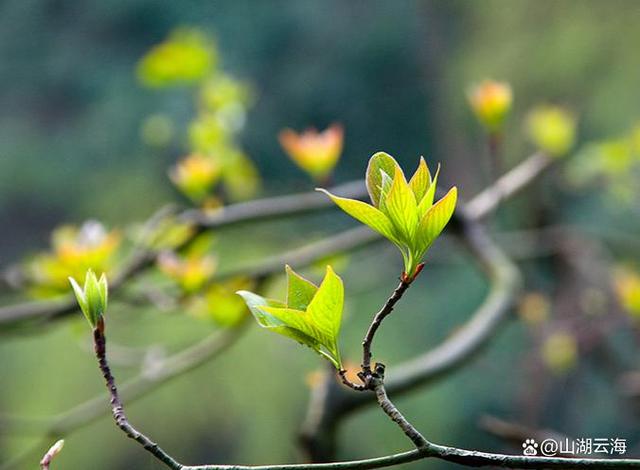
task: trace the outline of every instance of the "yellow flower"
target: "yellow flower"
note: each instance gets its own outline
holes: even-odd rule
[[[87,221],[81,227],[69,226],[63,226],[56,229],[52,234],[52,252],[38,255],[30,262],[27,268],[33,287],[33,292],[39,296],[46,296],[66,292],[68,288],[68,277],[83,278],[88,270],[93,270],[97,272],[109,272],[112,268],[116,254],[121,242],[121,235],[116,231],[108,232],[102,224],[96,221]]]
[[[539,106],[530,112],[527,121],[527,131],[532,142],[541,150],[552,156],[558,157],[567,153],[573,146],[575,141],[576,125],[576,121],[573,115],[566,110],[557,106],[546,105]]]
[[[322,132],[313,129],[309,129],[299,134],[290,129],[286,129],[280,132],[279,137],[280,144],[292,160],[303,170],[309,174],[317,181],[325,180],[330,174],[337,163],[342,152],[344,135],[342,125],[334,124]]]
[[[215,158],[196,153],[188,156],[176,164],[169,172],[169,176],[173,183],[187,196],[196,202],[202,201],[208,194],[213,185],[217,182],[222,172],[222,168]]]
[[[159,255],[157,260],[159,269],[178,284],[184,291],[190,293],[195,292],[202,288],[215,272],[217,265],[216,259],[209,255],[181,257],[172,252],[164,252]]]
[[[468,93],[468,98],[471,108],[482,125],[490,132],[495,132],[500,130],[507,115],[511,108],[513,98],[511,86],[508,83],[489,80],[486,80],[481,83],[471,87]]]

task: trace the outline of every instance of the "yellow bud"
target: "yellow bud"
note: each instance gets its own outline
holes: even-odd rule
[[[216,183],[220,176],[222,171],[222,166],[217,162],[215,158],[199,154],[192,154],[179,162],[170,170],[169,175],[173,183],[186,195],[194,201],[199,202],[207,196],[210,189]]]
[[[508,113],[510,111],[513,99],[512,89],[508,83],[489,80],[486,80],[481,83],[471,87],[468,93],[468,98],[471,108],[482,125],[490,132],[495,132],[500,130]]]
[[[573,146],[575,142],[576,126],[576,121],[574,116],[566,110],[558,106],[544,105],[536,108],[529,113],[527,120],[527,131],[532,142],[541,150],[552,156],[560,157],[567,153]]]
[[[317,181],[321,181],[329,175],[337,163],[342,152],[344,135],[342,126],[334,124],[322,132],[311,129],[299,134],[288,128],[279,133],[279,140],[283,148],[292,160],[303,170],[309,174]]]
[[[572,368],[576,363],[578,358],[578,349],[576,339],[570,334],[563,332],[557,332],[550,335],[543,344],[542,353],[543,360],[549,369],[555,373],[561,374],[566,372]]]

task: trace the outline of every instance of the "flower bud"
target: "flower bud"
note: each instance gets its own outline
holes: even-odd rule
[[[92,270],[88,270],[85,277],[85,281],[83,289],[71,276],[69,279],[79,305],[92,328],[96,328],[99,318],[105,314],[107,306],[108,296],[108,288],[106,276],[102,274],[99,281]]]
[[[511,108],[513,98],[511,86],[508,83],[486,80],[481,83],[472,87],[468,94],[468,98],[471,108],[482,125],[490,132],[496,132],[500,130],[503,124],[505,119]]]

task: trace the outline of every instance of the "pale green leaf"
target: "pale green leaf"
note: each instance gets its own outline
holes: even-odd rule
[[[372,203],[375,207],[379,206],[380,199],[380,194],[382,186],[382,172],[383,172],[390,176],[394,174],[396,170],[399,166],[393,157],[384,152],[377,152],[370,158],[366,172],[366,184]]]
[[[318,189],[326,194],[345,212],[352,217],[373,229],[395,243],[400,243],[394,227],[388,217],[378,209],[368,204],[361,201],[335,196],[323,189]]]
[[[344,289],[342,280],[333,270],[330,266],[327,266],[325,276],[316,294],[307,309],[314,322],[321,331],[323,335],[335,341],[337,338],[341,324],[344,296]]]
[[[449,221],[455,209],[457,198],[457,187],[452,187],[447,194],[429,209],[420,222],[418,230],[418,244],[420,253],[423,254],[426,250],[439,235]]]
[[[315,285],[295,272],[288,264],[285,268],[287,276],[287,294],[286,305],[290,308],[300,310],[306,310],[307,307],[318,289]]]
[[[241,296],[244,300],[255,319],[260,326],[274,332],[292,339],[315,350],[319,350],[320,346],[317,340],[297,329],[288,326],[280,319],[265,310],[275,308],[286,308],[283,303],[275,300],[265,298],[248,291],[238,291],[237,294]]]
[[[333,270],[330,266],[327,266],[325,276],[317,292],[312,301],[307,308],[307,312],[314,326],[321,333],[321,342],[335,358],[340,364],[340,356],[337,344],[342,318],[344,298],[344,288],[342,280]]]
[[[398,233],[400,233],[406,244],[410,246],[412,243],[418,223],[417,208],[415,197],[408,184],[401,170],[397,167],[391,188],[384,202],[386,213]]]
[[[424,196],[431,184],[431,176],[427,165],[424,157],[421,157],[419,164],[417,169],[411,178],[409,184],[415,196],[415,198],[418,203],[422,200]]]
[[[86,298],[84,290],[77,282],[74,278],[70,277],[68,279],[71,285],[78,303],[83,313],[89,322],[92,327],[95,327],[95,322],[90,316]]]
[[[437,183],[438,178],[440,170],[440,166],[439,163],[431,183],[426,192],[421,200],[417,198],[418,204],[418,216],[421,220],[424,215],[431,207],[433,204]]]
[[[382,170],[380,170],[381,176],[381,186],[378,205],[377,208],[384,213],[386,213],[385,202],[393,183],[392,177]]]

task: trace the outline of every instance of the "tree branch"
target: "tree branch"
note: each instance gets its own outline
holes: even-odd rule
[[[267,198],[231,205],[211,214],[195,209],[187,210],[177,216],[179,220],[195,224],[198,232],[208,229],[226,227],[246,222],[253,222],[303,214],[335,207],[329,199],[316,192],[310,192],[291,195]],[[542,154],[534,154],[505,174],[493,185],[483,191],[469,201],[469,217],[479,220],[492,212],[505,199],[513,195],[534,179],[551,164],[552,160]],[[0,307],[0,327],[10,327],[25,321],[46,321],[69,315],[77,311],[77,304],[71,295],[52,300],[28,302]],[[145,271],[155,262],[156,252],[143,250],[135,253],[111,284],[110,289],[113,293],[126,281]],[[366,197],[367,192],[363,181],[359,180],[346,183],[330,189],[331,192],[352,198],[361,199]]]
[[[626,459],[578,459],[543,457],[532,457],[487,453],[433,444],[422,437],[419,432],[412,427],[389,400],[382,384],[382,378],[374,385],[381,407],[412,439],[419,448],[415,451],[378,458],[347,462],[319,464],[257,466],[217,465],[186,466],[178,462],[154,442],[131,425],[128,420],[106,357],[106,342],[103,318],[99,318],[98,326],[93,330],[96,357],[111,397],[112,412],[117,425],[126,435],[137,442],[146,450],[172,470],[280,470],[297,469],[302,470],[369,469],[386,467],[424,458],[435,458],[473,467],[490,466],[505,468],[552,468],[571,469],[594,468],[640,468],[640,460]],[[377,369],[376,373],[384,372]]]
[[[488,276],[490,283],[490,290],[486,298],[467,323],[439,346],[390,370],[385,385],[389,393],[398,394],[403,393],[440,378],[457,369],[476,356],[497,332],[518,295],[521,283],[520,271],[490,238],[483,227],[469,213],[464,205],[460,204],[454,216],[463,234],[463,239]],[[372,403],[366,396],[349,393],[330,377],[326,377],[323,385],[312,391],[312,397],[306,418],[301,431],[301,442],[313,461],[330,459],[335,452],[335,434],[337,426],[346,416]]]
[[[493,211],[503,201],[509,198],[526,186],[553,163],[553,159],[542,153],[535,153],[497,180],[490,186],[477,195],[468,203],[467,207],[469,214],[476,214],[478,218],[482,218]]]

